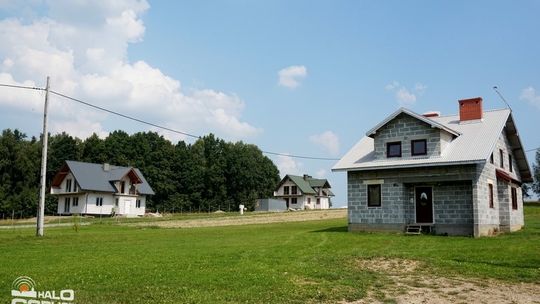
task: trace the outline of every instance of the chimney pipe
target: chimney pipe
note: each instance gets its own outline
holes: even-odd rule
[[[460,122],[477,120],[481,120],[483,117],[482,101],[483,101],[481,97],[477,97],[475,98],[465,99],[459,100],[459,106]]]
[[[110,171],[110,165],[111,164],[105,163],[103,165],[103,170],[106,171]]]

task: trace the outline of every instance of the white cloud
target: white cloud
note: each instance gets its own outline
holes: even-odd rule
[[[409,89],[403,85],[396,81],[393,82],[385,86],[385,90],[394,92],[396,100],[400,106],[405,107],[409,107],[415,105],[418,97],[424,94],[427,88],[427,86],[421,83],[416,83],[413,89]]]
[[[302,173],[303,163],[296,161],[293,157],[286,155],[278,155],[276,161],[275,159],[275,163],[277,167],[280,172],[280,176],[285,176],[286,174],[301,175]],[[287,154],[289,153],[285,153],[283,154]]]
[[[520,97],[521,100],[524,100],[528,102],[532,105],[537,107],[540,108],[540,95],[537,95],[535,88],[534,88],[530,86],[522,90]]]
[[[320,178],[324,178],[326,175],[327,171],[325,169],[321,169],[317,171],[315,175],[315,177]]]
[[[279,80],[279,85],[292,89],[297,87],[300,85],[300,81],[307,76],[307,71],[306,67],[302,65],[301,66],[295,65],[297,66],[290,66],[283,69],[278,72]]]
[[[49,15],[45,17],[29,14],[31,20],[9,19],[0,20],[0,81],[4,83],[29,85],[43,87],[46,76],[51,75],[51,89],[133,116],[164,125],[170,128],[202,135],[210,131],[227,139],[245,139],[259,134],[261,130],[242,120],[242,113],[246,103],[236,95],[209,89],[184,89],[179,81],[165,74],[145,61],[130,62],[128,58],[128,46],[143,40],[145,29],[141,16],[150,8],[146,1],[126,0],[97,2],[93,1],[56,0],[47,2]],[[71,132],[75,135],[82,136],[95,132],[99,134],[110,130],[103,130],[104,125],[121,129],[128,123],[120,118],[108,119],[113,117],[69,102],[53,95],[50,104],[50,111],[55,114],[51,123],[53,130]],[[0,97],[0,106],[16,107],[27,110],[42,106],[43,96],[38,92],[28,92],[21,90],[2,90]],[[137,130],[150,128],[141,125]]]
[[[338,155],[339,151],[339,139],[337,135],[331,131],[326,131],[322,133],[310,136],[309,138],[311,142],[322,147],[325,151],[334,156]]]

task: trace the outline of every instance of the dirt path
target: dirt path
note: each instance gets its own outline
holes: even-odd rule
[[[540,284],[524,283],[509,283],[491,279],[487,280],[454,277],[450,278],[442,277],[419,271],[422,267],[420,262],[409,260],[377,258],[368,260],[362,260],[358,262],[358,267],[386,274],[391,282],[378,290],[371,290],[366,298],[358,301],[346,303],[350,304],[384,303],[431,304],[470,303],[488,303],[492,304],[507,303],[540,303]]]
[[[274,213],[268,213],[258,214],[254,213],[241,216],[231,216],[211,218],[194,219],[162,221],[151,222],[133,223],[127,225],[134,226],[149,226],[165,228],[184,228],[203,227],[230,226],[256,224],[262,224],[288,222],[294,222],[320,220],[328,219],[345,218],[348,212],[344,209],[330,209],[328,210],[319,210],[290,212]]]

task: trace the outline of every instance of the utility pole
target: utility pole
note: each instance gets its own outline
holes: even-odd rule
[[[40,184],[39,206],[38,208],[37,227],[36,236],[44,236],[44,218],[46,183],[47,155],[48,143],[47,117],[48,111],[48,101],[50,85],[49,84],[50,78],[51,77],[47,76],[45,95],[44,114],[43,123],[42,154]]]

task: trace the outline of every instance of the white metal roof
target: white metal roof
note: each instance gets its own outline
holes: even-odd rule
[[[441,125],[460,134],[442,152],[440,156],[434,157],[407,157],[375,160],[374,151],[374,139],[367,136],[363,137],[353,148],[344,155],[332,169],[334,171],[358,170],[381,169],[415,167],[442,165],[462,164],[484,162],[489,158],[511,113],[509,109],[485,111],[481,121],[459,122],[459,115],[446,116],[426,118],[422,116],[422,122],[426,119]],[[420,117],[421,116],[409,110],[397,112],[413,113]],[[395,117],[396,112],[389,116]],[[525,171],[530,169],[527,167]],[[367,133],[369,135],[371,131]]]

